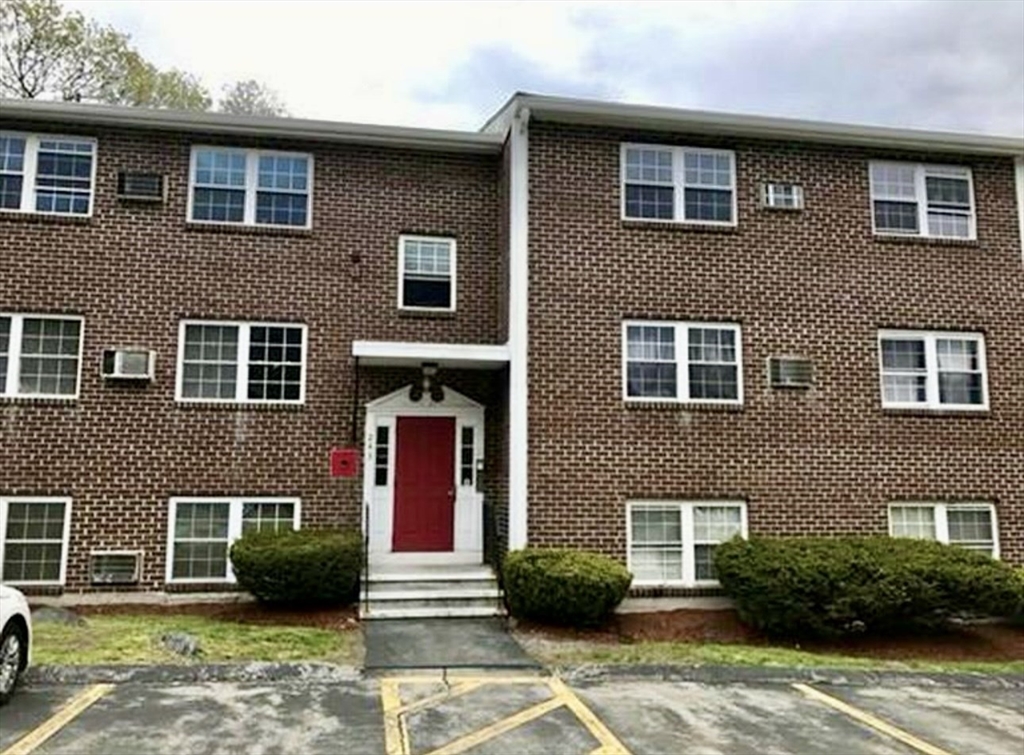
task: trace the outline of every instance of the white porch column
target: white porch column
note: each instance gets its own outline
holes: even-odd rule
[[[510,130],[511,166],[509,200],[510,207],[509,246],[509,326],[508,330],[510,358],[509,413],[509,518],[508,545],[510,550],[522,549],[527,543],[528,489],[528,210],[528,156],[529,152],[528,129],[530,114],[528,108],[520,108],[514,115]]]

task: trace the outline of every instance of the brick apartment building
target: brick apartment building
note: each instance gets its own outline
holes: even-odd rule
[[[630,565],[636,594],[689,594],[714,588],[713,545],[737,534],[883,533],[946,540],[1024,564],[1024,140],[713,114],[517,94],[477,133],[18,101],[0,102],[0,577],[35,593],[222,591],[234,583],[226,549],[248,528],[361,526],[369,543],[371,615],[463,615],[495,611],[493,575],[487,566],[504,548],[556,544],[601,550]]]

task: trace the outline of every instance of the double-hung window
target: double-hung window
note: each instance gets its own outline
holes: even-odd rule
[[[976,235],[972,177],[971,169],[965,167],[928,165],[896,162],[871,162],[870,167],[870,179],[874,229],[876,233],[954,239],[974,239]]]
[[[736,404],[742,404],[742,350],[740,326],[735,324],[655,321],[651,322],[627,321],[623,327],[624,398],[628,400]]]
[[[989,503],[901,503],[889,506],[890,536],[934,540],[944,543],[957,545],[998,558],[999,552],[995,508]]]
[[[96,141],[88,138],[29,134],[14,132],[0,132],[0,211],[27,212],[59,215],[88,216],[92,214],[96,164]]]
[[[399,307],[403,309],[454,311],[456,307],[456,240],[451,238],[412,236],[401,236],[399,240]]]
[[[248,531],[280,531],[298,529],[300,522],[300,500],[292,498],[203,498],[182,497],[170,499],[167,582],[235,582],[229,559],[229,550],[232,543]]]
[[[983,335],[978,333],[887,331],[879,332],[882,405],[888,408],[911,408],[983,410],[988,408],[985,345]]]
[[[731,225],[736,224],[736,188],[735,155],[732,151],[682,147],[624,144],[621,149],[622,210],[624,219]]]
[[[28,585],[59,585],[65,582],[70,526],[71,502],[70,498],[40,497],[18,497],[14,498],[0,498],[0,582]]]
[[[717,579],[713,561],[716,546],[738,535],[746,537],[747,531],[745,502],[631,502],[627,507],[628,531],[628,565],[637,585],[673,585],[694,586],[715,584]]]
[[[44,315],[28,315],[0,313],[0,396],[9,397],[74,399],[78,396],[82,357],[83,320],[79,317]]]
[[[311,208],[313,161],[312,155],[204,146],[193,148],[190,173],[189,220],[194,222],[303,228],[311,228]]]
[[[299,324],[251,323],[184,321],[180,324],[177,381],[177,400],[182,401],[199,401],[253,403],[303,403],[305,388],[307,327]]]

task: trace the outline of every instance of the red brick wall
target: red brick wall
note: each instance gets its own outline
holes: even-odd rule
[[[50,403],[0,400],[0,495],[65,495],[73,497],[68,589],[86,588],[89,549],[138,548],[146,550],[142,589],[161,587],[165,570],[168,497],[176,495],[300,495],[304,524],[357,525],[362,482],[328,477],[328,449],[350,443],[354,369],[352,339],[499,343],[497,193],[500,156],[465,156],[336,145],[264,142],[156,133],[86,131],[99,139],[95,215],[87,221],[0,214],[0,311],[67,312],[85,316],[84,367],[79,401]],[[304,322],[310,327],[305,407],[242,408],[178,405],[173,398],[179,320],[192,318]],[[313,231],[255,231],[200,228],[185,224],[189,152],[191,143],[219,143],[314,152]],[[450,317],[408,317],[397,312],[397,241],[402,232],[456,236],[458,243],[458,311]],[[102,382],[99,374],[102,349],[122,345],[141,346],[157,350],[156,381],[150,386],[120,386]],[[160,171],[169,177],[167,205],[124,205],[115,198],[118,170]],[[363,367],[361,401],[399,387],[409,377]],[[492,374],[458,378],[468,394],[489,402]],[[4,123],[2,127],[34,130],[31,124]]]
[[[1024,280],[1011,159],[895,154],[886,151],[605,131],[533,123],[530,138],[530,541],[535,544],[563,544],[592,548],[625,557],[625,501],[641,498],[745,498],[752,534],[886,533],[888,502],[904,499],[990,501],[996,506],[1004,559],[1024,563]],[[621,322],[629,318],[735,321],[743,326],[745,404],[741,410],[625,406],[622,397]],[[737,151],[739,226],[733,231],[650,225],[620,221],[619,159],[621,141],[725,147]],[[881,410],[876,339],[879,328],[978,330],[986,334],[991,412],[975,415]],[[872,235],[867,161],[873,157],[970,164],[979,214],[977,243],[942,244],[877,238]],[[770,354],[802,354],[814,360],[815,387],[808,391],[768,390],[765,363]],[[797,181],[806,192],[806,210],[796,214],[760,209],[761,181]]]

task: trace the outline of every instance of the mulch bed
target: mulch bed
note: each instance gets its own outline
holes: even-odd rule
[[[740,622],[736,612],[731,610],[684,610],[615,615],[602,627],[585,630],[546,626],[524,621],[517,623],[519,631],[555,640],[578,640],[609,644],[642,642],[706,642],[789,647],[810,651],[891,660],[974,661],[1003,661],[1024,660],[1024,627],[993,623],[952,626],[942,631],[882,637],[855,637],[842,640],[807,642],[801,644],[772,642]],[[357,607],[300,609],[267,607],[255,602],[156,604],[121,604],[78,606],[75,611],[84,615],[194,615],[249,624],[269,624],[313,627],[350,632],[359,627]]]
[[[121,604],[77,606],[74,611],[83,615],[196,615],[218,620],[250,624],[299,626],[344,631],[350,631],[358,628],[358,614],[355,606],[336,608],[280,608],[265,606],[255,602],[233,602],[227,603],[151,604]]]
[[[1024,660],[1024,627],[993,623],[952,626],[940,631],[881,637],[854,637],[841,640],[792,643],[772,642],[740,622],[734,610],[683,610],[664,612],[614,615],[604,626],[589,630],[549,627],[526,621],[518,623],[518,630],[557,640],[576,640],[612,644],[646,641],[661,642],[712,642],[796,648],[812,652],[829,653],[889,660],[976,661],[1005,661]]]

